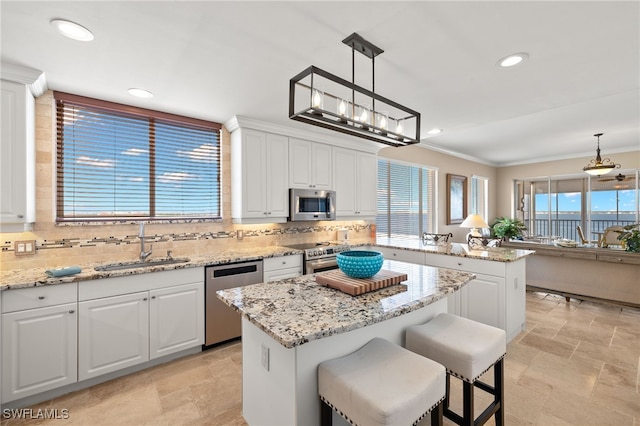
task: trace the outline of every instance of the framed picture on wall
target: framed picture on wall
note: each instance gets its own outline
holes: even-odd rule
[[[455,224],[459,224],[463,222],[467,214],[467,177],[465,176],[451,174],[447,174],[447,198],[446,202],[447,208],[447,225]]]

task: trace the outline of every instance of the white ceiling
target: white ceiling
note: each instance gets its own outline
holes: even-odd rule
[[[640,149],[640,1],[501,1],[427,1],[311,2],[131,1],[109,2],[85,1],[1,1],[1,60],[44,71],[48,88],[225,123],[234,115],[320,132],[325,130],[288,120],[288,80],[311,64],[349,80],[351,76],[351,50],[340,41],[354,31],[386,51],[376,58],[376,92],[422,113],[423,144],[497,166],[594,155],[596,141],[592,134],[602,132],[601,145],[603,155]],[[54,18],[70,19],[92,30],[96,40],[88,43],[64,38],[48,23]],[[500,58],[515,52],[528,52],[530,60],[508,70],[495,65]],[[356,84],[370,88],[371,62],[356,59]],[[129,87],[143,87],[156,94],[152,100],[137,100],[126,93]],[[427,130],[436,127],[445,129],[442,134],[424,139]]]

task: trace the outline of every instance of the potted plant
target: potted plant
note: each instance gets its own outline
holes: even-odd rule
[[[494,223],[491,227],[493,235],[506,241],[510,239],[515,239],[519,238],[521,239],[526,228],[524,224],[521,220],[515,218],[503,217],[498,217]]]
[[[637,253],[640,252],[640,224],[631,224],[623,227],[623,231],[619,233],[617,239],[621,241],[625,251]]]

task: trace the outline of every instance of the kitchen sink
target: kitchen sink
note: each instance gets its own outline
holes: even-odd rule
[[[141,268],[176,264],[189,262],[191,260],[187,258],[172,258],[168,259],[162,259],[146,261],[124,262],[104,265],[93,267],[97,271],[110,271],[126,269]]]

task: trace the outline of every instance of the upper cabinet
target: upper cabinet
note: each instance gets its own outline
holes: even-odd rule
[[[332,190],[332,147],[329,145],[291,138],[289,141],[289,187],[294,188]]]
[[[1,69],[0,90],[1,94],[0,115],[0,193],[0,232],[21,232],[31,230],[35,219],[35,105],[34,96],[39,96],[45,89],[43,74],[39,71],[11,64],[3,63]]]
[[[1,80],[1,104],[0,179],[0,190],[3,194],[0,198],[0,219],[2,232],[19,232],[30,230],[30,226],[35,220],[35,142],[34,99],[27,87],[23,84]]]
[[[232,218],[234,223],[282,223],[288,220],[288,137],[273,134],[251,129],[236,129],[231,136],[232,211]]]
[[[336,196],[336,215],[338,219],[369,219],[375,217],[377,208],[377,156],[369,153],[333,147],[333,155],[334,177]]]

